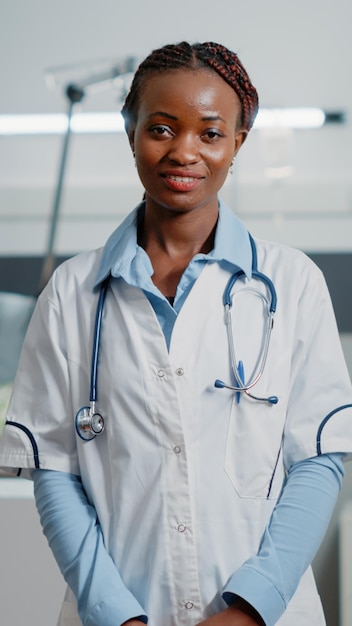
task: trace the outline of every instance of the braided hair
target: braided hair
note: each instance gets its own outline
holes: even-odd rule
[[[140,96],[143,85],[149,76],[184,69],[194,70],[203,68],[212,69],[220,75],[234,90],[240,100],[241,108],[241,129],[249,131],[253,124],[258,111],[258,94],[241,62],[236,54],[220,44],[212,42],[190,44],[186,41],[178,44],[171,44],[155,50],[140,64],[136,72],[121,112],[124,119],[127,132],[132,123],[136,123]]]

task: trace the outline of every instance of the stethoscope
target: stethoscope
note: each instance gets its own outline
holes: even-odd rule
[[[99,355],[101,331],[102,327],[102,321],[105,299],[109,283],[109,277],[102,283],[97,306],[94,331],[91,370],[90,387],[90,402],[89,406],[84,406],[80,408],[76,415],[75,422],[76,431],[80,438],[87,441],[93,439],[98,435],[102,433],[105,427],[104,419],[101,414],[96,411],[97,391],[98,359]]]
[[[234,344],[231,315],[232,301],[231,293],[234,286],[238,279],[246,274],[241,270],[231,276],[224,290],[223,301],[225,313],[225,321],[227,332],[230,355],[231,366],[236,381],[236,385],[229,385],[218,379],[215,381],[214,386],[218,388],[226,388],[236,392],[236,397],[238,404],[240,401],[241,393],[245,393],[248,397],[260,402],[266,402],[273,405],[278,403],[278,397],[275,395],[264,397],[256,396],[248,391],[256,385],[262,376],[265,368],[275,316],[277,301],[276,291],[273,283],[269,277],[257,270],[257,255],[255,243],[251,235],[249,234],[252,252],[252,274],[251,278],[262,282],[271,296],[269,302],[263,295],[258,292],[254,292],[260,296],[264,304],[267,314],[267,318],[265,336],[262,354],[257,371],[253,374],[251,379],[246,383],[244,377],[244,366],[242,361],[237,362]]]
[[[234,286],[238,279],[246,274],[241,270],[231,276],[224,291],[223,300],[232,371],[236,382],[234,386],[225,384],[222,380],[216,380],[214,384],[216,388],[226,388],[235,392],[238,403],[242,392],[255,401],[266,402],[274,406],[278,401],[278,396],[258,397],[249,392],[258,382],[262,376],[266,364],[277,301],[276,291],[272,281],[264,274],[257,270],[257,255],[256,248],[253,238],[249,234],[252,252],[252,278],[264,284],[270,296],[269,302],[263,295],[259,294],[265,304],[265,308],[267,312],[267,321],[262,355],[259,362],[258,370],[249,381],[245,382],[243,362],[236,359],[232,329],[231,315],[232,301],[231,294]],[[100,413],[96,411],[98,363],[104,304],[110,276],[102,284],[97,305],[94,331],[90,386],[90,402],[88,406],[82,406],[76,414],[75,423],[76,432],[81,439],[88,441],[93,439],[104,431],[105,425],[104,419]]]

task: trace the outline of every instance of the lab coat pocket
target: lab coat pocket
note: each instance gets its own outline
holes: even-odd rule
[[[284,477],[284,470],[282,450],[283,424],[283,416],[278,405],[273,406],[263,402],[259,403],[243,397],[238,405],[235,397],[233,401],[227,436],[225,456],[225,471],[234,488],[240,497],[271,499],[277,498],[280,492]]]

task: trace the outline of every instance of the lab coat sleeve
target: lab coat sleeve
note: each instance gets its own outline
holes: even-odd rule
[[[296,304],[291,305],[297,307],[293,332],[292,360],[285,428],[283,442],[284,460],[287,470],[293,463],[317,455],[336,452],[352,453],[352,388],[340,341],[334,313],[329,293],[322,272],[307,258],[305,265],[299,268],[301,275],[300,283],[304,288],[295,297]]]
[[[291,467],[282,493],[264,533],[258,553],[247,561],[232,575],[223,592],[224,599],[229,605],[239,597],[244,599],[258,611],[267,626],[273,626],[286,610],[304,572],[316,554],[328,526],[340,488],[344,471],[342,455],[336,454],[317,457],[299,462]]]
[[[43,530],[63,576],[76,597],[80,619],[85,626],[116,626],[133,617],[147,624],[147,617],[137,601],[124,585],[117,568],[104,546],[101,529],[94,507],[89,504],[82,483],[78,477],[60,472],[41,470],[35,470],[32,474],[34,482],[34,492]]]
[[[72,381],[71,373],[74,369],[78,371],[83,366],[71,362],[69,356],[67,347],[70,343],[67,334],[68,319],[62,313],[60,298],[56,289],[55,275],[39,298],[26,334],[7,415],[7,423],[4,427],[0,440],[0,466],[28,470],[36,466],[33,446],[39,450],[40,467],[79,474],[79,470],[74,429],[74,419],[75,411],[73,407],[71,390],[79,386]],[[81,331],[75,319],[69,320],[77,335]]]

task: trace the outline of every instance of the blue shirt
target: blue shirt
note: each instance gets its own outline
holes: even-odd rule
[[[229,605],[240,596],[255,607],[267,625],[273,625],[284,611],[304,571],[313,558],[327,527],[339,490],[343,473],[342,455],[334,454],[306,460],[296,464],[290,470],[285,487],[264,535],[259,552],[242,566],[233,576],[222,591],[224,599]],[[115,626],[133,617],[148,621],[143,610],[125,587],[115,566],[105,548],[95,510],[88,502],[79,478],[68,474],[43,470],[33,472],[36,500],[43,528],[63,575],[77,597],[80,618],[85,626]],[[214,262],[224,264],[233,272],[243,270],[247,276],[251,274],[251,251],[248,234],[242,223],[220,202],[214,248],[208,255],[198,254],[192,260],[180,280],[173,307],[152,282],[153,267],[144,250],[137,245],[136,226],[137,209],[131,213],[109,239],[104,249],[101,263],[96,279],[96,286],[110,273],[143,290],[152,304],[169,345],[175,319],[205,263]]]
[[[174,322],[188,295],[205,264],[211,262],[218,262],[233,273],[242,270],[247,276],[251,276],[252,262],[251,249],[248,232],[241,221],[220,201],[219,206],[219,216],[215,236],[214,247],[210,253],[195,255],[183,274],[178,285],[174,301],[172,306],[154,284],[152,280],[153,268],[149,258],[145,251],[137,244],[136,225],[137,215],[142,206],[137,207],[112,234],[105,245],[99,270],[95,282],[96,287],[110,274],[114,277],[121,277],[130,285],[138,287],[144,291],[154,309],[169,347]]]

